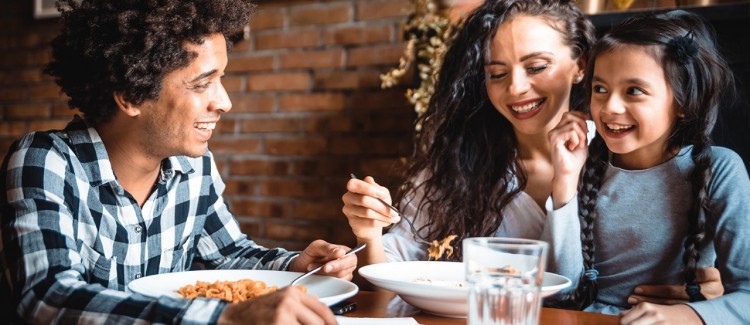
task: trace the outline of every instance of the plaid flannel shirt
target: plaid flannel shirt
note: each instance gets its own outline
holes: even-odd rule
[[[224,302],[206,299],[186,300],[163,297],[156,299],[125,291],[129,282],[142,276],[188,270],[197,262],[210,269],[286,269],[296,253],[262,247],[243,235],[222,198],[224,186],[210,151],[200,158],[172,157],[163,160],[160,176],[154,190],[142,208],[116,179],[103,144],[96,130],[87,126],[80,117],[75,117],[63,131],[38,132],[27,135],[12,145],[0,171],[0,180],[6,193],[0,200],[0,266],[4,274],[0,286],[0,296],[4,300],[1,315],[14,322],[53,323],[214,323],[226,306]]]

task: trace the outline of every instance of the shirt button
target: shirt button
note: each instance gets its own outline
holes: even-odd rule
[[[135,230],[138,234],[139,233],[142,231],[142,227],[139,225],[137,226],[135,226]]]
[[[136,273],[135,278],[137,279],[143,276],[142,275],[141,273],[140,273]]]

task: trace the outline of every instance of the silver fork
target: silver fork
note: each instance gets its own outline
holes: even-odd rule
[[[400,211],[390,204],[378,197],[374,197],[379,201],[393,211],[397,213],[401,220],[405,220],[408,224],[413,233],[416,240],[422,243],[426,244],[431,245],[431,242],[423,238],[418,232],[413,224],[411,220],[403,216]],[[350,173],[351,179],[358,179],[354,173]]]
[[[292,281],[289,285],[289,286],[293,286],[297,284],[309,276],[318,272],[322,269],[325,264],[324,264],[299,276]],[[358,252],[366,247],[366,243],[361,245],[349,251],[341,257],[337,259],[339,259],[343,258],[349,255],[354,254]]]

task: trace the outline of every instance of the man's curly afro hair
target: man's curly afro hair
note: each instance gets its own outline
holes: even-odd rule
[[[62,33],[52,41],[53,57],[44,72],[54,77],[57,83],[70,98],[69,105],[80,110],[88,122],[94,125],[106,122],[113,117],[117,109],[113,94],[122,94],[126,100],[137,105],[158,97],[166,74],[188,65],[197,54],[184,50],[183,41],[201,44],[204,37],[210,34],[219,33],[229,37],[241,31],[250,18],[254,7],[248,0],[58,0],[58,7],[68,7],[62,11]]]

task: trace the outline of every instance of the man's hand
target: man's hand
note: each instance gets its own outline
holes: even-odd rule
[[[635,288],[633,295],[629,296],[628,301],[632,306],[642,302],[647,302],[665,305],[670,305],[689,302],[689,298],[684,285],[641,285]],[[720,277],[720,272],[715,268],[711,267],[696,270],[696,279],[700,285],[701,293],[708,299],[713,299],[723,295],[724,289]]]
[[[686,325],[697,324],[703,324],[702,320],[694,310],[688,306],[683,304],[671,305],[660,305],[648,303],[640,303],[629,310],[623,311],[620,315],[620,324],[629,325],[673,324]]]
[[[316,298],[307,294],[296,287],[287,287],[281,290],[240,303],[230,303],[220,317],[218,324],[278,324],[282,325],[291,324],[337,324],[336,319],[330,309]]]
[[[357,258],[355,254],[340,258],[351,249],[345,246],[328,243],[322,240],[317,240],[313,242],[290,263],[289,270],[299,272],[306,272],[324,264],[321,274],[337,277],[347,280],[351,280],[353,272],[356,268],[357,264]]]

